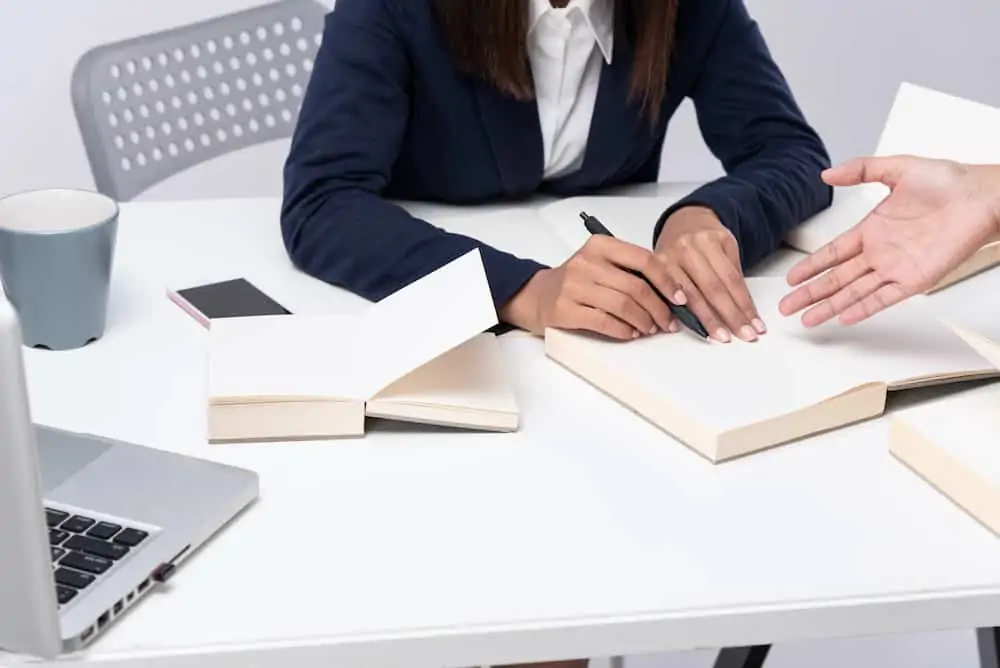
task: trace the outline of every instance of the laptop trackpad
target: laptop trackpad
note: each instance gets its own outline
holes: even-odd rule
[[[36,426],[38,452],[43,488],[47,492],[55,489],[82,469],[97,459],[111,448],[111,444],[96,438],[70,432],[40,426]]]

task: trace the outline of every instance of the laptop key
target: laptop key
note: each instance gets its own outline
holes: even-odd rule
[[[79,535],[75,535],[65,542],[63,546],[68,549],[83,552],[113,560],[117,560],[127,555],[131,551],[129,547],[100,540],[86,536]]]
[[[45,509],[46,519],[48,527],[53,528],[59,525],[63,521],[69,517],[69,514],[65,512],[51,509]]]
[[[113,538],[113,542],[131,547],[134,547],[138,545],[148,537],[148,533],[137,529],[127,528]]]
[[[77,595],[77,590],[72,588],[60,585],[56,585],[57,597],[58,603],[62,605],[67,603]]]
[[[85,573],[65,568],[58,568],[54,574],[55,581],[59,584],[77,589],[84,589],[95,581],[95,576]]]
[[[53,562],[57,562],[66,552],[67,550],[56,547],[51,547],[51,558]]]
[[[99,522],[92,528],[86,532],[87,536],[104,540],[110,539],[121,530],[122,527],[120,526],[105,522]]]
[[[94,574],[102,574],[108,570],[112,566],[114,562],[99,556],[76,552],[68,552],[62,559],[60,563],[64,566]]]
[[[65,541],[70,535],[68,532],[55,529],[49,529],[49,539],[50,545],[55,546],[59,545]]]
[[[91,527],[95,524],[95,520],[78,515],[75,515],[63,523],[60,527],[61,529],[75,533],[82,533]]]

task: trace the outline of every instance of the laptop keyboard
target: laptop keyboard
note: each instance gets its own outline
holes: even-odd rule
[[[47,508],[46,513],[52,561],[59,605],[65,605],[75,598],[80,592],[88,587],[148,538],[148,533],[142,530],[96,520],[82,515],[72,514],[59,510]]]

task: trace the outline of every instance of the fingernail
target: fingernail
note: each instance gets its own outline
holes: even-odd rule
[[[655,325],[650,328],[649,332],[649,335],[654,335],[658,333],[658,329]]]
[[[642,335],[641,334],[638,330],[634,330],[632,334],[632,339],[636,339],[640,337]]]
[[[757,333],[748,325],[741,327],[740,334],[741,338],[745,341],[750,342],[755,341],[757,337]]]
[[[728,330],[724,328],[719,328],[716,332],[716,337],[720,342],[725,343],[729,343],[731,340],[731,336]]]
[[[674,303],[678,305],[682,305],[686,303],[686,297],[683,291],[679,290],[674,293],[673,298]]]
[[[754,328],[758,334],[764,334],[768,331],[762,319],[756,318],[752,320],[752,324]]]
[[[667,330],[671,333],[677,333],[679,330],[679,326],[677,322],[672,320]]]

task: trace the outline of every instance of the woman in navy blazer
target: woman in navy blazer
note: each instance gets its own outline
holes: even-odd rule
[[[339,0],[326,21],[324,38],[303,103],[287,161],[281,228],[290,257],[301,270],[374,301],[380,299],[472,249],[480,248],[497,310],[503,322],[539,333],[547,326],[590,330],[623,340],[678,328],[664,304],[625,268],[642,272],[663,294],[692,308],[716,340],[755,339],[766,330],[746,289],[743,272],[777,248],[790,228],[830,204],[831,190],[819,177],[830,162],[821,140],[804,119],[742,0],[570,0],[443,0]],[[408,214],[389,199],[475,203],[523,197],[539,191],[565,196],[656,180],[667,123],[685,97],[694,101],[703,138],[728,175],[701,187],[650,222],[651,251],[614,239],[595,237],[562,267],[549,268],[439,229]]]

